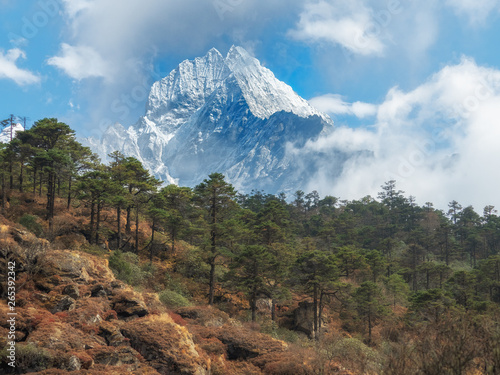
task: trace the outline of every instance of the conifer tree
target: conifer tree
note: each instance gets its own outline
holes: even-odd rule
[[[232,215],[233,211],[237,206],[235,200],[236,193],[232,185],[226,182],[224,176],[219,173],[213,173],[194,189],[196,196],[195,198],[204,210],[207,222],[209,223],[209,246],[208,263],[210,267],[208,301],[211,306],[214,302],[215,287],[216,281],[215,272],[217,260],[221,254],[225,238],[226,233],[224,225]]]

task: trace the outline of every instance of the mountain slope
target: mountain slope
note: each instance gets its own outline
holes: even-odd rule
[[[184,61],[166,77],[152,85],[145,115],[135,124],[126,129],[120,123],[108,128],[101,140],[88,139],[87,143],[105,160],[108,153],[117,150],[137,158],[159,178],[167,182],[190,186],[196,185],[213,172],[222,172],[240,190],[263,189],[271,193],[300,189],[307,183],[308,171],[314,171],[313,161],[303,160],[290,149],[303,146],[306,142],[332,130],[333,124],[329,117],[310,106],[308,102],[295,93],[291,87],[278,80],[271,71],[264,67],[243,48],[233,46],[225,58],[215,49],[211,49],[204,57]],[[294,167],[299,163],[306,166],[300,170]]]

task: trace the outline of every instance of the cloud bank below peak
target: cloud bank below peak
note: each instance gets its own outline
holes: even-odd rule
[[[439,208],[445,208],[453,198],[464,205],[472,204],[478,210],[489,204],[500,206],[497,190],[500,180],[497,169],[496,161],[500,160],[500,150],[497,145],[500,134],[500,70],[478,66],[474,60],[464,56],[459,64],[446,66],[423,84],[410,91],[405,92],[396,87],[389,91],[383,103],[369,108],[376,111],[373,123],[357,128],[338,127],[329,135],[308,143],[303,149],[293,151],[303,153],[306,158],[316,155],[334,155],[338,152],[347,152],[352,156],[345,161],[342,174],[333,178],[329,177],[331,158],[318,158],[318,173],[311,180],[309,190],[317,189],[322,195],[329,194],[346,199],[356,199],[368,195],[375,197],[383,183],[393,179],[397,181],[398,187],[415,196],[421,204],[431,200]],[[349,112],[353,109],[334,95],[328,98],[331,103],[337,103],[337,112]]]

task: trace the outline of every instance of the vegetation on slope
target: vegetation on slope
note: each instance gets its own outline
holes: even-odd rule
[[[418,207],[414,198],[397,189],[395,181],[386,182],[376,199],[368,196],[359,200],[341,201],[336,197],[298,191],[291,197],[272,195],[257,191],[245,195],[237,193],[221,174],[214,173],[193,189],[171,185],[163,187],[137,160],[116,152],[110,155],[112,162],[106,166],[76,141],[70,128],[54,119],[43,119],[0,150],[1,210],[5,226],[24,228],[35,236],[49,241],[53,249],[83,250],[108,259],[115,276],[145,293],[157,293],[175,321],[193,333],[197,345],[212,359],[213,373],[221,373],[316,374],[350,370],[356,373],[413,374],[500,373],[500,357],[497,349],[500,343],[500,220],[493,206],[486,206],[480,216],[474,209],[452,200],[447,211],[436,210],[430,202]],[[43,287],[35,260],[25,256],[21,262],[25,288],[32,293]],[[247,338],[256,330],[290,342],[287,352],[295,351],[291,357],[279,351],[265,352],[263,336],[254,343]],[[205,311],[192,306],[214,305],[211,318],[201,318]],[[153,347],[156,338],[149,337],[141,348]],[[150,327],[147,321],[139,321],[131,327]],[[240,363],[216,362],[220,356]],[[248,325],[244,335],[235,321]],[[20,241],[16,252],[27,253]],[[137,336],[130,332],[136,346],[140,346]],[[214,332],[214,325],[227,329]]]

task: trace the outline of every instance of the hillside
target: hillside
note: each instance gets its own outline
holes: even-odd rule
[[[179,307],[183,299],[176,292],[171,297],[153,292],[156,288],[175,285],[170,278],[176,276],[171,262],[156,262],[138,267],[136,256],[126,257],[89,245],[82,235],[83,228],[70,225],[79,222],[78,215],[65,214],[54,240],[50,241],[39,238],[22,226],[1,218],[0,239],[2,269],[7,269],[7,262],[15,262],[17,292],[15,296],[16,327],[16,372],[12,370],[5,361],[5,348],[2,354],[2,370],[8,373],[62,374],[66,372],[88,374],[262,374],[286,373],[282,366],[290,367],[295,371],[314,371],[315,365],[300,362],[317,360],[317,354],[312,350],[305,348],[299,351],[292,345],[259,332],[258,327],[231,317],[220,309],[202,304]],[[10,201],[19,199],[23,212],[36,212],[40,201],[13,194]],[[117,279],[110,268],[108,259],[115,263],[114,273],[123,276],[128,267],[135,266],[135,280],[129,279],[136,288]],[[5,320],[0,326],[1,336],[0,347],[6,348],[9,325]],[[2,316],[6,316],[9,310],[6,299],[1,301]],[[246,305],[235,297],[234,312]],[[147,276],[139,276],[145,268],[149,269]],[[2,284],[2,295],[6,294],[5,284]],[[64,243],[72,243],[67,250]],[[165,280],[157,280],[162,274]],[[195,290],[201,286],[194,284]],[[117,265],[118,257],[122,263]],[[179,284],[177,288],[187,287]],[[339,369],[338,365],[330,368]]]
[[[496,348],[500,345],[500,219],[493,205],[485,207],[481,215],[453,200],[445,213],[429,203],[420,207],[391,181],[383,185],[377,198],[367,197],[352,201],[300,191],[289,197],[257,191],[240,195],[221,173],[212,173],[194,188],[171,185],[163,187],[136,159],[115,152],[105,165],[77,142],[69,126],[54,119],[43,119],[0,149],[0,241],[2,316],[16,312],[15,324],[5,318],[1,323],[2,372],[75,373],[246,374],[498,374],[500,362]],[[8,364],[12,345],[15,349],[15,368]]]

